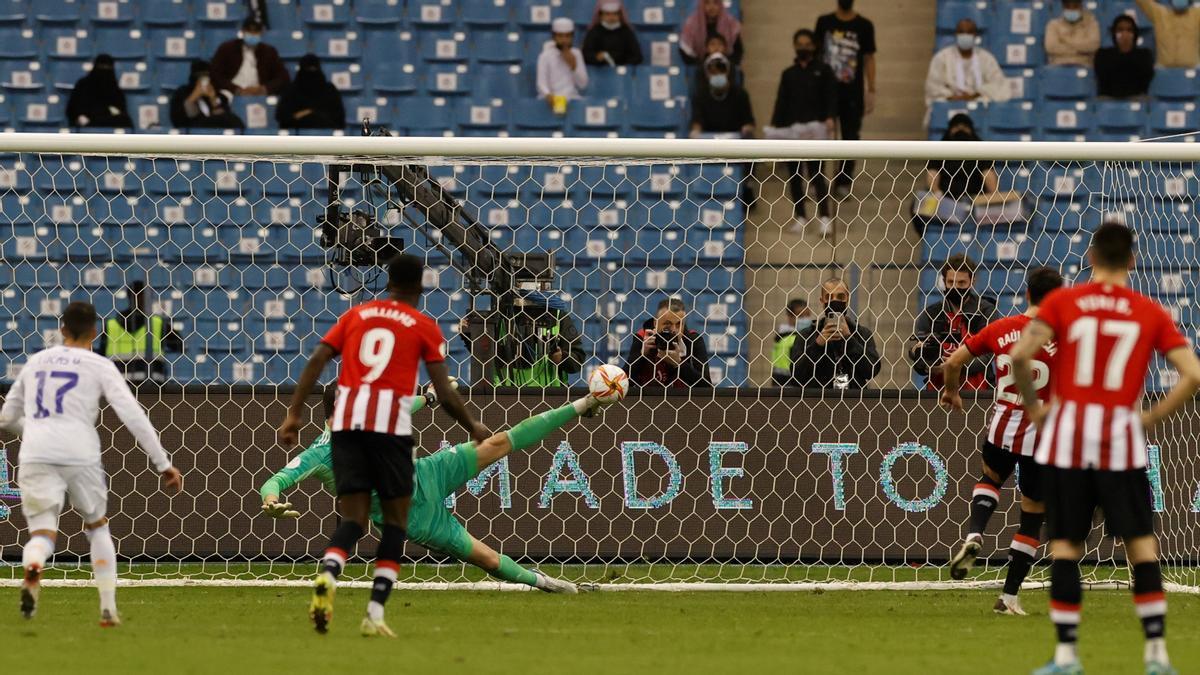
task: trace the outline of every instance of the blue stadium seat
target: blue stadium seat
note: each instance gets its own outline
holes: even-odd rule
[[[678,198],[682,196],[685,186],[678,174],[679,166],[663,165],[634,165],[627,168],[626,178],[633,183],[639,195],[665,199]]]
[[[995,141],[998,134],[1032,134],[1037,128],[1034,103],[1026,101],[1009,101],[989,104],[987,118],[987,138]]]
[[[991,20],[990,30],[993,34],[1002,38],[1009,37],[1042,36],[1048,19],[1049,9],[1044,3],[1038,2],[1013,1],[994,4],[994,14]],[[1105,23],[1106,28],[1112,23]]]
[[[745,168],[739,164],[717,163],[705,163],[700,166],[699,174],[690,183],[687,190],[689,198],[696,199],[709,199],[726,200],[736,198],[739,194]]]
[[[1086,203],[1092,194],[1102,189],[1101,177],[1092,165],[1072,165],[1039,163],[1032,168],[1029,183],[1030,189],[1044,200],[1074,201]]]
[[[515,4],[514,15],[517,23],[525,30],[539,32],[543,41],[548,38],[551,21],[564,13],[562,7],[555,7],[550,0],[518,0]]]
[[[564,117],[554,114],[547,103],[543,99],[531,98],[517,101],[512,117],[515,136],[549,136],[563,133]]]
[[[190,63],[182,60],[173,61],[169,60],[159,60],[156,64],[156,75],[158,79],[160,91],[165,94],[172,93],[176,88],[185,86],[190,77]]]
[[[395,115],[396,127],[408,130],[413,135],[418,135],[417,131],[431,133],[435,130],[447,129],[448,121],[455,119],[456,102],[451,98],[441,97],[408,97],[398,104]]]
[[[56,93],[47,94],[35,93],[15,93],[9,96],[18,122],[28,128],[35,128],[43,130],[64,128],[67,124],[65,117],[65,98]]]
[[[1060,100],[1082,100],[1091,98],[1096,90],[1094,75],[1090,69],[1073,66],[1047,66],[1040,70],[1041,85],[1043,94],[1047,99]]]
[[[1040,89],[1036,70],[1032,68],[1017,68],[1004,69],[1010,86],[1011,100],[1028,101],[1038,100]]]
[[[0,0],[0,24],[21,24],[25,22],[29,15],[27,0]]]
[[[0,59],[23,59],[27,60],[37,58],[38,54],[38,45],[33,30],[19,26],[5,26],[0,28]]]
[[[343,101],[347,116],[347,123],[352,129],[359,128],[363,119],[370,119],[373,124],[380,124],[393,127],[397,119],[396,113],[388,99],[382,96],[374,97],[366,96],[362,97],[350,96],[344,96]]]
[[[245,5],[237,0],[193,0],[193,19],[209,27],[220,27],[232,32],[243,19],[245,14]]]
[[[342,94],[360,94],[365,85],[365,79],[359,63],[351,63],[349,64],[331,64],[331,69],[328,73],[328,79]]]
[[[521,66],[517,64],[481,64],[472,67],[472,78],[475,83],[470,94],[485,99],[500,99],[507,102],[514,102],[527,92],[528,85]]]
[[[1193,68],[1157,68],[1150,89],[1151,95],[1158,100],[1194,101],[1200,97],[1200,79],[1197,75],[1197,70]]]
[[[129,0],[106,0],[94,3],[89,3],[88,18],[92,24],[97,26],[102,25],[129,24],[134,22],[136,13],[141,7]]]
[[[1082,101],[1046,101],[1040,108],[1040,117],[1042,132],[1044,136],[1058,140],[1070,140],[1091,130],[1094,118],[1090,104]]]
[[[163,132],[171,127],[169,116],[169,100],[166,96],[158,95],[133,95],[127,97],[127,108],[136,130],[143,132]]]
[[[664,101],[676,97],[687,97],[687,78],[682,76],[682,70],[677,67],[670,67],[642,66],[637,68],[632,88],[628,91],[628,99],[636,102],[649,101]],[[602,72],[614,69],[593,69]],[[618,77],[622,76],[619,68],[616,69]],[[631,104],[631,110],[636,111],[635,104]],[[588,93],[594,96],[594,91]]]
[[[620,199],[627,199],[633,196],[635,192],[635,186],[626,179],[627,172],[625,166],[606,165],[602,166],[582,166],[578,168],[579,177],[577,182],[569,187],[571,198],[582,203],[587,202],[602,203]]]
[[[695,227],[687,230],[687,244],[689,249],[694,252],[696,262],[702,265],[738,265],[743,262],[745,255],[744,240],[741,235],[741,231],[734,229],[711,229]]]
[[[1155,136],[1164,135],[1178,134],[1200,130],[1200,119],[1195,102],[1156,102],[1151,105],[1147,127],[1150,134]]]
[[[1174,297],[1183,296],[1196,297],[1197,289],[1197,271],[1193,268],[1181,269],[1162,265],[1163,260],[1147,256],[1146,262],[1133,270],[1130,277],[1131,286],[1134,290],[1154,296],[1169,296]]]
[[[380,63],[371,74],[370,83],[374,92],[392,94],[410,94],[415,93],[417,86],[416,68],[411,64],[399,62]]]
[[[145,60],[147,56],[146,36],[138,29],[131,29],[125,25],[115,27],[99,27],[94,29],[95,53],[106,53],[118,60]]]
[[[1102,100],[1096,102],[1095,107],[1096,124],[1099,129],[1109,132],[1116,132],[1139,133],[1145,128],[1147,116],[1145,105],[1139,101],[1106,101]]]
[[[419,57],[419,42],[412,32],[404,30],[399,31],[391,30],[366,30],[363,62],[371,65],[373,74],[382,66],[393,63],[408,64],[416,63]]]
[[[1035,240],[1026,235],[1023,225],[1018,227],[989,229],[981,229],[976,236],[976,243],[980,263],[987,265],[1020,265],[1025,264],[1033,253]]]
[[[115,68],[121,90],[127,94],[147,93],[151,90],[154,78],[151,73],[148,64],[143,61],[125,61],[117,63]]]
[[[394,27],[399,25],[404,16],[404,2],[400,0],[355,0],[354,5],[354,19],[358,24],[371,27]]]
[[[471,77],[466,64],[432,64],[425,67],[425,92],[432,96],[452,96],[465,95],[471,91]]]
[[[469,54],[471,61],[479,63],[494,63],[517,64],[523,60],[521,33],[513,32],[486,30],[472,32],[471,37],[472,47]]]
[[[979,253],[978,247],[975,242],[975,236],[972,231],[959,228],[943,228],[928,227],[923,234],[923,244],[921,248],[921,259],[923,263],[936,263],[944,261],[951,255],[958,253],[965,253],[977,258]]]
[[[986,32],[988,27],[987,3],[964,0],[943,0],[938,3],[936,21],[936,26],[938,34],[953,34],[958,22],[964,18],[968,18],[973,20],[981,33]]]
[[[990,118],[984,105],[973,102],[951,101],[934,101],[931,106],[929,125],[929,131],[931,135],[936,135],[939,139],[946,130],[950,119],[960,113],[969,115],[975,123],[976,128],[986,128]]]
[[[626,5],[626,10],[632,23],[639,32],[668,32],[677,30],[683,19],[679,11],[686,5],[676,2],[669,2],[662,0],[630,0]],[[586,3],[579,3],[587,9]]]
[[[998,60],[1001,66],[1006,68],[1017,67],[1021,68],[1041,66],[1045,61],[1045,54],[1040,41],[1040,36],[1013,36],[1008,39],[995,39],[989,40],[990,49]]]
[[[363,42],[360,38],[360,34],[355,31],[333,30],[313,30],[312,35],[313,52],[324,61],[357,61],[361,59]]]
[[[319,51],[313,47],[314,41],[310,39],[310,35],[302,30],[288,31],[278,31],[272,30],[266,32],[263,39],[276,48],[281,58],[285,60],[288,70],[294,73],[295,69],[295,63],[307,53]],[[205,37],[206,46],[211,52],[222,42],[229,37],[222,31],[221,33]],[[349,45],[345,45],[345,49],[349,49]]]
[[[90,72],[91,64],[85,61],[51,61],[48,65],[48,71],[47,84],[60,91],[68,92],[74,89],[75,85],[79,80]]]
[[[185,0],[142,0],[140,14],[143,24],[150,26],[184,26],[191,16],[189,2]]]
[[[681,133],[689,118],[686,108],[676,98],[663,101],[655,101],[634,99],[626,116],[626,125],[629,130],[628,135],[643,137],[674,137]]]
[[[411,25],[423,28],[442,27],[452,25],[457,19],[456,7],[448,0],[412,0],[406,4],[406,21]]]
[[[462,23],[475,29],[482,28],[492,29],[501,28],[507,26],[511,19],[511,6],[504,0],[464,0],[461,5]]]
[[[43,29],[40,35],[43,45],[43,51],[47,57],[58,59],[91,59],[94,53],[93,49],[94,43],[93,36],[86,30],[73,27],[56,26],[52,28]]]
[[[454,63],[468,61],[469,52],[474,50],[474,45],[467,42],[467,34],[461,31],[455,32],[430,31],[420,34],[420,52],[422,60],[432,62]]]
[[[300,7],[301,17],[304,23],[313,28],[336,26],[343,26],[351,20],[351,10],[348,2],[341,0],[326,2],[318,1],[316,2],[305,1]]]
[[[617,99],[581,99],[571,101],[568,107],[568,131],[571,136],[601,135],[613,135],[622,128],[623,112]]]
[[[37,0],[34,9],[34,17],[37,22],[44,24],[78,24],[81,19],[81,3],[74,0]]]
[[[255,96],[236,96],[232,102],[230,108],[244,123],[248,131],[271,129],[276,128],[276,105],[273,97]]]
[[[687,234],[684,230],[676,228],[662,229],[644,228],[637,231],[633,248],[626,247],[622,253],[626,263],[644,263],[653,267],[675,265],[680,267],[694,265],[696,261],[696,250],[687,245]]]

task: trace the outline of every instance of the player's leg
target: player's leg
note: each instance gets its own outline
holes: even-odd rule
[[[42,571],[54,550],[59,516],[64,505],[67,485],[54,466],[36,464],[21,465],[16,480],[21,493],[22,509],[30,535],[22,551],[23,577],[20,610],[25,619],[31,619],[36,614]]]
[[[551,593],[576,594],[578,590],[575,584],[548,576],[540,572],[526,569],[507,556],[500,553],[468,534],[469,553],[461,559],[484,570],[492,577],[512,583],[525,585]]]
[[[1029,457],[1022,457],[1019,462],[1019,484],[1021,492],[1019,527],[1010,544],[1006,576],[1002,593],[994,608],[997,613],[1025,615],[1018,598],[1019,589],[1027,577],[1037,556],[1037,550],[1040,544],[1041,530],[1045,517],[1041,480],[1042,467],[1038,465]]]
[[[952,578],[958,580],[965,578],[982,550],[982,537],[988,523],[1000,503],[1000,490],[1011,474],[1016,463],[1016,456],[1001,448],[985,441],[982,448],[982,475],[973,488],[968,523],[968,532],[962,543],[950,562],[950,573]]]
[[[1055,627],[1056,647],[1053,660],[1037,673],[1041,675],[1082,672],[1076,649],[1081,614],[1082,590],[1079,562],[1084,550],[1083,543],[1091,529],[1093,514],[1098,503],[1092,470],[1062,469],[1047,467],[1042,473],[1051,558],[1050,617]]]
[[[366,531],[370,510],[373,473],[360,432],[339,431],[331,433],[331,455],[338,499],[337,504],[339,523],[324,552],[318,574],[313,584],[313,593],[309,608],[309,613],[317,632],[326,633],[332,617],[336,580],[343,570],[346,561]]]
[[[407,531],[408,518],[414,487],[413,440],[411,436],[403,437],[374,433],[368,454],[373,470],[373,489],[378,494],[384,522],[381,531],[374,568],[372,589],[366,615],[361,624],[362,635],[396,637],[395,633],[384,623],[384,608],[397,577]]]
[[[480,471],[514,451],[518,451],[539,445],[550,435],[570,422],[592,410],[600,408],[598,403],[592,397],[588,396],[556,408],[533,416],[519,423],[507,431],[494,434],[483,442],[476,444],[477,467],[476,472]]]
[[[72,505],[83,517],[85,534],[89,542],[93,575],[100,597],[100,625],[104,627],[114,627],[120,624],[115,598],[117,581],[116,553],[106,517],[108,492],[102,464],[84,467],[66,467],[64,473],[68,483],[68,492]]]

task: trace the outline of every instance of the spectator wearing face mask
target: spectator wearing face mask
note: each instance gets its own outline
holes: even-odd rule
[[[731,75],[732,65],[722,53],[714,53],[706,59],[704,69],[704,84],[695,91],[692,98],[691,135],[695,137],[704,134],[715,134],[737,133],[747,138],[753,137],[755,122],[748,94],[741,86],[735,83]]]
[[[863,389],[879,371],[881,362],[872,332],[858,322],[849,310],[850,288],[839,278],[830,278],[822,284],[820,296],[823,312],[813,323],[802,330],[797,330],[790,354],[792,365],[790,385],[810,388],[833,389]]]
[[[977,333],[990,322],[995,312],[995,304],[972,291],[976,264],[971,258],[963,254],[956,254],[949,257],[940,270],[943,287],[943,300],[926,307],[918,317],[908,347],[908,355],[913,364],[914,373],[926,378],[926,389],[935,390],[942,388],[942,364],[968,336]],[[965,389],[977,390],[991,388],[988,378],[990,359],[976,359],[967,365],[963,385]]]
[[[846,140],[859,140],[863,118],[873,111],[876,85],[875,70],[876,43],[873,23],[855,11],[852,0],[838,0],[836,11],[818,18],[815,35],[824,60],[830,67],[837,83],[838,117],[841,139]],[[843,160],[833,182],[834,194],[843,197],[850,193],[854,171],[854,160]]]
[[[1193,5],[1192,0],[1171,0],[1166,4],[1161,4],[1152,0],[1136,0],[1138,7],[1149,20],[1154,30],[1158,66],[1166,68],[1194,68],[1200,65],[1200,6]]]
[[[814,324],[814,318],[806,300],[798,298],[794,298],[788,301],[785,312],[781,318],[775,338],[772,351],[773,381],[777,386],[787,386],[791,379],[792,365],[790,353],[798,333],[804,332]]]
[[[326,79],[317,55],[307,54],[300,61],[295,78],[284,90],[280,97],[276,114],[280,128],[343,129],[346,125],[346,114],[341,94],[334,85]]]
[[[81,127],[116,128],[129,128],[133,126],[132,121],[127,111],[125,96],[119,87],[115,71],[113,58],[107,54],[100,54],[95,58],[91,71],[76,82],[67,103],[67,118],[74,125]]]
[[[643,63],[643,55],[635,32],[630,24],[624,5],[618,0],[600,0],[597,4],[583,42],[582,51],[585,63],[589,65],[604,66],[637,65]]]
[[[235,114],[230,111],[228,99],[225,94],[217,91],[211,82],[209,62],[201,60],[197,60],[192,63],[188,82],[184,85],[176,88],[171,97],[170,106],[171,120],[173,127],[180,129],[199,128],[219,128],[223,129],[244,128],[244,122]]]
[[[744,49],[741,38],[741,23],[729,13],[722,0],[697,0],[696,8],[686,19],[680,32],[679,49],[684,62],[690,65],[702,63],[707,53],[710,38],[716,35],[721,35],[725,45],[724,55],[736,66],[741,63]]]
[[[1125,14],[1120,14],[1114,20],[1110,30],[1113,46],[1099,49],[1095,57],[1095,70],[1099,97],[1122,99],[1147,96],[1154,73],[1154,57],[1150,50],[1136,45],[1141,32],[1134,18]]]
[[[925,95],[927,108],[935,101],[1006,101],[1011,97],[1008,81],[994,56],[976,45],[978,29],[971,19],[962,19],[956,26],[955,44],[946,47],[936,53],[929,66],[925,87]]]
[[[1083,7],[1083,0],[1062,0],[1063,13],[1047,23],[1045,37],[1045,51],[1049,65],[1067,65],[1091,67],[1096,52],[1100,45],[1099,25],[1094,15]]]
[[[555,97],[570,99],[580,98],[580,92],[588,86],[588,76],[581,49],[573,47],[574,31],[574,23],[570,19],[559,17],[551,23],[552,39],[545,43],[537,63],[537,79],[536,83],[538,95],[555,107]]]
[[[262,42],[263,25],[253,18],[247,18],[242,24],[241,37],[224,42],[217,49],[211,60],[210,76],[216,89],[236,96],[259,96],[279,94],[288,83],[290,79],[287,69],[275,48]]]
[[[794,33],[793,41],[796,57],[794,64],[782,72],[771,123],[776,128],[819,122],[825,124],[825,133],[831,136],[834,130],[837,111],[836,83],[830,67],[816,57],[816,45],[813,31],[801,28]],[[794,205],[794,221],[790,229],[793,233],[803,233],[808,223],[807,204],[810,188],[816,201],[818,222],[821,236],[828,236],[832,231],[832,206],[829,199],[829,188],[820,159],[786,164],[790,173],[789,188]]]

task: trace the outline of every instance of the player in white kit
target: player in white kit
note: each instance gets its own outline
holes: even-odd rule
[[[115,601],[116,553],[108,526],[106,477],[101,461],[99,436],[95,430],[100,398],[104,397],[136,439],[162,477],[163,485],[179,493],[183,479],[160,444],[157,433],[114,363],[91,350],[97,334],[97,313],[91,304],[74,301],[66,308],[60,323],[65,345],[44,349],[31,356],[17,377],[0,410],[0,427],[22,435],[16,476],[30,537],[23,550],[24,580],[21,591],[21,612],[27,620],[36,613],[41,574],[48,558],[53,554],[59,518],[68,496],[72,506],[83,518],[95,580],[100,594],[101,626],[112,627],[120,623]]]

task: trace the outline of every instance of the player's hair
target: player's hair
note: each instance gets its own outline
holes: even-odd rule
[[[956,271],[966,272],[970,276],[974,278],[977,269],[977,265],[971,257],[963,253],[955,253],[947,258],[940,270],[939,274],[944,280],[947,272]]]
[[[335,383],[326,386],[322,396],[322,402],[324,417],[327,420],[333,416],[336,402],[338,387]]]
[[[675,297],[670,297],[659,302],[655,313],[656,315],[660,313],[665,309],[675,312],[686,312],[686,308],[682,299]]]
[[[1030,270],[1027,274],[1026,285],[1031,305],[1038,305],[1047,294],[1054,290],[1063,286],[1064,282],[1062,275],[1055,268],[1040,266]]]
[[[1127,268],[1132,261],[1134,252],[1134,236],[1132,230],[1123,224],[1115,221],[1108,221],[1101,225],[1094,234],[1091,241],[1090,247],[1095,265],[1109,268]]]
[[[75,301],[68,304],[61,317],[61,325],[64,333],[68,338],[76,339],[85,335],[90,331],[94,331],[98,320],[98,316],[93,305],[87,302]]]
[[[808,307],[808,303],[807,300],[800,298],[793,298],[788,301],[786,307],[788,311],[794,314],[799,312],[799,311]]]
[[[388,286],[403,292],[420,292],[422,289],[424,265],[421,259],[413,255],[400,253],[388,263]]]
[[[792,42],[795,43],[798,38],[802,36],[806,36],[810,38],[816,44],[816,39],[815,34],[812,30],[805,28],[799,28],[793,35]]]

